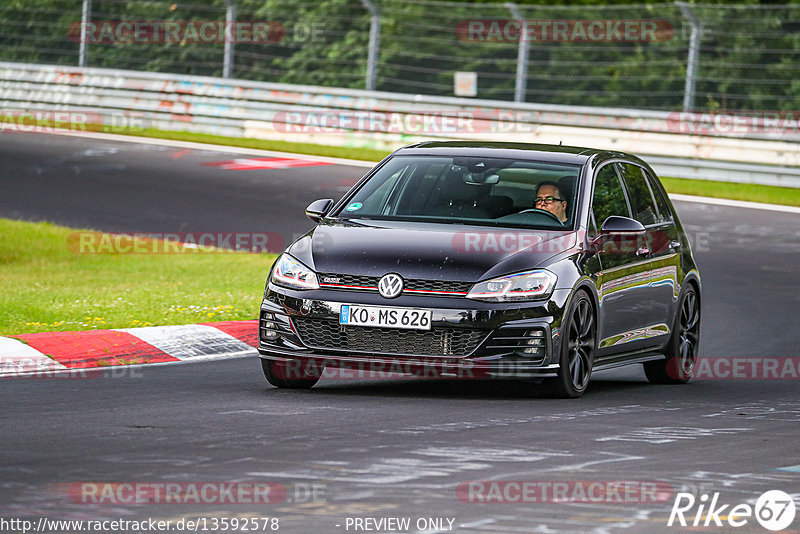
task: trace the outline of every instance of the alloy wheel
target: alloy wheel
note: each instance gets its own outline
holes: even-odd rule
[[[679,363],[682,374],[686,376],[692,376],[696,362],[696,358],[699,335],[699,322],[700,314],[696,296],[694,292],[688,292],[681,308],[679,339]]]
[[[570,379],[575,390],[583,390],[587,385],[590,377],[593,361],[593,355],[595,344],[595,322],[590,303],[587,298],[579,301],[573,312],[568,338],[568,367]]]

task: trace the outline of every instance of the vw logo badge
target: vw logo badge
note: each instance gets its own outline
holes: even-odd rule
[[[397,274],[390,273],[382,277],[379,282],[378,285],[379,294],[385,298],[389,299],[397,297],[401,294],[403,287],[403,279]]]

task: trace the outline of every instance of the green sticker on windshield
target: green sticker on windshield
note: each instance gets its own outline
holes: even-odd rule
[[[359,202],[354,202],[347,206],[346,209],[348,211],[355,211],[359,209],[363,206],[363,204]]]

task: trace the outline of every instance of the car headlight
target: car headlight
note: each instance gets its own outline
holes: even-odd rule
[[[289,255],[284,253],[278,259],[272,272],[271,281],[277,285],[304,290],[319,289],[318,281],[315,273],[303,264]]]
[[[537,270],[492,279],[475,284],[469,292],[466,298],[481,300],[501,302],[506,301],[535,300],[547,298],[551,295],[558,277],[550,271],[542,270]]]

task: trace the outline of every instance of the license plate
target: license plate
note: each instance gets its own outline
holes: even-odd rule
[[[339,322],[341,325],[394,328],[405,329],[431,330],[432,310],[405,308],[394,308],[352,305],[341,305]]]

